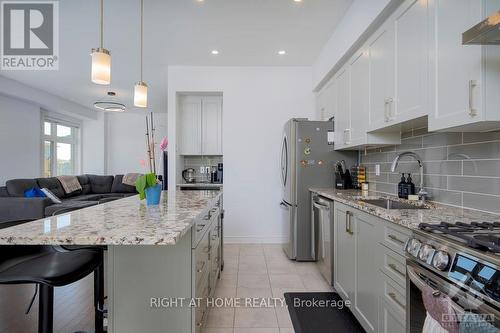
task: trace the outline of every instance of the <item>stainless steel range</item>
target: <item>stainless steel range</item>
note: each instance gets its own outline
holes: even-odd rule
[[[473,313],[486,322],[500,329],[500,222],[489,222],[467,224],[458,222],[453,224],[443,222],[439,224],[431,224],[421,223],[418,230],[414,231],[413,237],[406,242],[405,249],[407,256],[407,306],[409,310],[407,314],[407,332],[421,332],[426,315],[426,311],[423,305],[421,290],[427,286],[435,290],[435,295],[443,293],[449,296],[453,302],[451,305],[457,316],[459,322],[465,313]]]

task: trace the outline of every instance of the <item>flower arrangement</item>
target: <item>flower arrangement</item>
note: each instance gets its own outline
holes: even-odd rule
[[[138,177],[135,184],[141,200],[146,199],[148,205],[155,205],[159,204],[161,192],[161,186],[159,183],[156,171],[155,145],[154,138],[155,131],[153,113],[151,112],[149,117],[146,115],[146,137],[149,172]]]

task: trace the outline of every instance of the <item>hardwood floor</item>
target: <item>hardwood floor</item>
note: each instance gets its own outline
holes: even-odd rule
[[[94,327],[93,300],[93,273],[88,276],[73,284],[63,287],[55,288],[54,321],[54,332],[61,333],[71,333],[79,331],[93,331]],[[29,314],[24,315],[34,292],[34,285],[30,284],[23,285],[0,285],[0,333],[37,333],[38,309],[38,296]]]

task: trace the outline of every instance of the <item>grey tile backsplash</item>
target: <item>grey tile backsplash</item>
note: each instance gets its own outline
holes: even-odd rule
[[[371,189],[395,195],[402,172],[406,173],[411,172],[413,180],[417,188],[419,184],[419,172],[417,163],[409,158],[403,158],[395,174],[390,172],[390,166],[392,161],[397,154],[404,151],[412,151],[419,155],[424,162],[424,184],[430,195],[429,200],[452,205],[496,213],[500,213],[500,131],[485,133],[428,133],[423,127],[402,133],[402,145],[367,150],[360,153],[361,163],[367,167]],[[381,174],[375,175],[375,167],[379,163]]]
[[[191,168],[195,169],[195,175],[196,181],[204,182],[209,180],[209,174],[200,174],[200,167],[204,166],[205,167],[216,166],[220,163],[223,163],[223,156],[184,156],[184,169]]]

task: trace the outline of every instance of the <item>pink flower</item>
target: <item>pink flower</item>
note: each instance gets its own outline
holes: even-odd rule
[[[163,138],[160,144],[160,148],[163,152],[164,151],[167,149],[168,145],[168,140],[165,136],[165,138]]]
[[[146,165],[146,161],[144,159],[140,159],[139,162],[142,167],[145,167]]]

